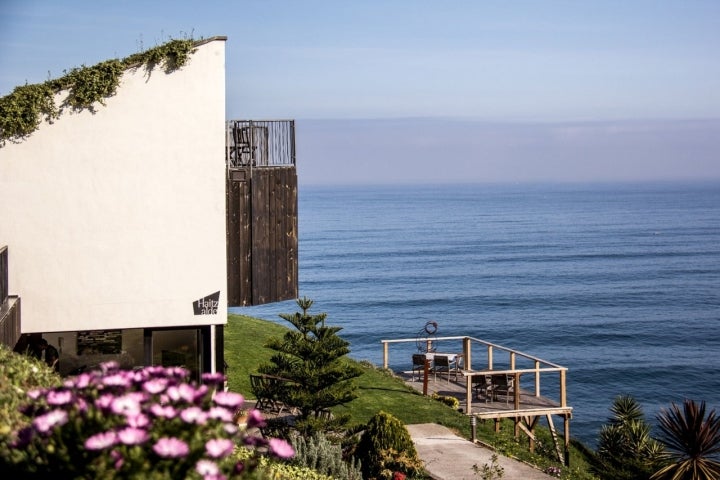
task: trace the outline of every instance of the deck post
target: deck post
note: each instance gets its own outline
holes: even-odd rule
[[[570,430],[569,421],[570,419],[568,414],[564,414],[564,419],[564,463],[566,467],[570,467]]]
[[[466,378],[466,414],[471,415],[472,413],[472,376],[468,375]]]
[[[430,359],[425,359],[424,367],[423,388],[423,395],[427,396],[428,394],[428,380],[430,368]]]
[[[515,352],[510,352],[510,368],[511,370],[515,370],[516,360],[516,356]]]
[[[464,370],[468,370],[468,371],[472,370],[471,346],[471,341],[469,337],[465,337],[463,340],[463,344],[464,366]]]
[[[561,407],[567,407],[566,386],[566,369],[561,369],[560,372],[560,401]]]
[[[538,397],[540,396],[540,362],[536,359],[534,363],[535,365],[535,396]]]
[[[388,342],[382,342],[383,344],[383,368],[387,370],[389,363],[389,355]]]
[[[487,349],[488,365],[488,370],[492,370],[493,368],[493,347],[492,345],[488,345]]]

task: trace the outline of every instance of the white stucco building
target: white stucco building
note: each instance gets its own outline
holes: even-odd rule
[[[42,336],[61,350],[61,374],[111,358],[128,367],[147,364],[184,365],[194,372],[222,369],[222,326],[227,322],[227,274],[226,187],[228,179],[225,106],[225,36],[199,41],[186,66],[167,74],[162,68],[125,70],[116,94],[97,107],[96,111],[65,112],[51,124],[46,122],[24,141],[0,147],[0,247],[7,246],[7,293],[21,297],[21,333]],[[67,92],[58,94],[58,103]]]

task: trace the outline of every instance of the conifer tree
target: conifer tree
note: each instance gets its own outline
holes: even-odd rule
[[[277,394],[284,403],[299,412],[295,427],[305,434],[311,434],[317,431],[329,431],[338,429],[347,422],[349,416],[331,416],[329,408],[347,403],[356,398],[356,387],[351,380],[361,375],[362,371],[358,366],[349,362],[345,356],[350,352],[348,343],[337,334],[343,328],[326,326],[325,322],[327,314],[310,315],[308,312],[314,302],[304,297],[296,301],[301,311],[291,314],[281,314],[280,317],[287,321],[294,327],[281,338],[271,338],[265,346],[277,352],[271,357],[270,364],[261,365],[260,369],[261,373],[282,377],[290,381]]]

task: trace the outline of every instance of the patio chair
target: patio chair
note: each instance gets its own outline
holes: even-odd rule
[[[491,380],[492,384],[492,390],[491,394],[493,399],[497,400],[497,395],[501,394],[505,395],[506,403],[508,405],[511,393],[514,393],[513,382],[512,378],[505,374],[497,374],[492,376]]]
[[[455,381],[457,381],[458,369],[457,360],[450,361],[450,359],[448,356],[440,355],[436,355],[433,359],[433,371],[435,375],[435,380],[437,380],[438,373],[443,374],[443,373],[447,374],[448,384],[450,380],[450,375],[454,370],[455,377]]]
[[[482,395],[485,399],[486,403],[491,400],[492,390],[492,386],[491,377],[487,375],[473,375],[471,380],[474,392],[475,392],[475,398],[480,399]]]
[[[286,380],[280,378],[267,375],[257,374],[250,374],[251,389],[256,397],[256,402],[255,409],[266,412],[275,411],[280,414],[285,406],[282,401],[280,395],[282,389],[285,388]]]
[[[270,390],[266,381],[262,375],[250,374],[251,389],[256,399],[255,410],[266,411],[271,409],[273,405]]]
[[[425,354],[412,354],[412,371],[411,378],[413,382],[415,373],[418,372],[418,381],[421,377],[421,374],[424,374],[424,370],[426,361],[426,357]]]

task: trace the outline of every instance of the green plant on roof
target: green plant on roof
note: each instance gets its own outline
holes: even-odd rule
[[[93,66],[82,66],[64,72],[62,77],[37,84],[28,84],[17,87],[10,94],[0,98],[0,148],[8,141],[16,143],[25,139],[35,131],[43,120],[51,122],[59,117],[66,108],[75,111],[87,110],[94,112],[97,103],[104,105],[105,99],[115,95],[122,75],[125,70],[144,67],[149,74],[158,66],[162,67],[165,73],[170,73],[184,66],[195,49],[196,41],[192,39],[173,39],[166,43],[145,51],[131,55],[121,60],[115,59],[105,61]],[[69,93],[58,107],[55,101],[55,95],[66,89]]]

